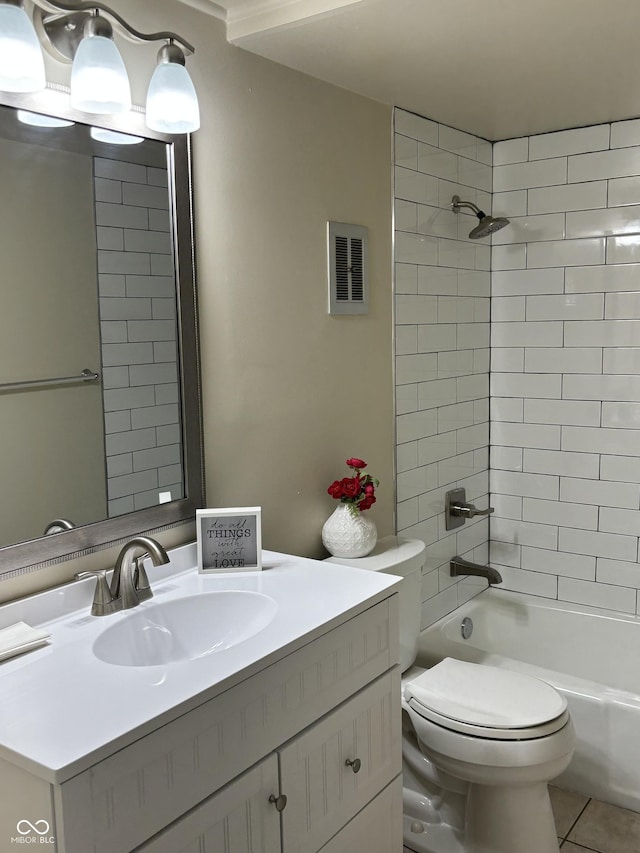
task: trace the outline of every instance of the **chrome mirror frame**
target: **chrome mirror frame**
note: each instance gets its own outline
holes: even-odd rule
[[[0,94],[0,105],[53,115],[83,124],[93,124],[113,130],[157,140],[166,144],[170,199],[173,210],[173,232],[178,328],[179,371],[181,383],[181,417],[184,453],[183,464],[185,498],[51,535],[6,546],[0,548],[0,581],[28,573],[119,544],[138,534],[158,532],[195,519],[195,509],[205,506],[205,490],[199,343],[194,251],[191,139],[187,136],[169,136],[151,131],[145,126],[143,110],[135,108],[123,117],[109,116],[93,117],[71,109],[67,87],[50,84],[43,92],[27,95]]]

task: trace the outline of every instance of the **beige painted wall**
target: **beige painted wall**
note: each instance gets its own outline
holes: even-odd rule
[[[312,556],[325,556],[320,537],[322,523],[336,506],[325,490],[333,479],[348,475],[343,461],[352,454],[364,457],[381,483],[377,505],[370,511],[381,536],[394,531],[391,242],[391,109],[227,45],[222,22],[173,0],[120,0],[113,5],[136,27],[146,30],[173,29],[195,44],[197,54],[187,62],[200,96],[202,127],[194,136],[197,267],[200,304],[208,506],[262,505],[264,547]],[[367,317],[329,317],[326,310],[326,220],[360,223],[369,227],[371,310]],[[143,103],[158,46],[135,46],[119,42],[132,79],[134,102]],[[76,561],[5,583],[0,600],[68,578],[87,561]],[[68,83],[67,73],[49,64],[49,79]],[[183,539],[193,538],[193,526],[184,527]],[[110,565],[110,552],[104,552],[104,565]]]
[[[175,29],[196,45],[196,55],[188,62],[200,99],[203,126],[194,137],[197,260],[201,323],[207,489],[209,506],[262,505],[265,547],[313,556],[324,556],[320,538],[321,525],[336,503],[325,493],[331,480],[348,474],[343,461],[352,454],[364,457],[380,480],[379,502],[371,513],[382,535],[393,532],[393,465],[391,320],[391,116],[389,108],[247,53],[226,43],[223,23],[189,8],[165,0],[154,4],[155,25]],[[330,219],[369,226],[371,311],[366,317],[330,317],[326,308],[326,222]],[[127,3],[128,18],[142,27],[152,24],[142,2]],[[136,100],[145,98],[143,85]]]

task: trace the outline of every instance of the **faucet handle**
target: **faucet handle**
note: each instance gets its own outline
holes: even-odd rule
[[[96,577],[96,584],[91,611],[92,615],[99,616],[106,615],[115,612],[119,609],[119,603],[117,599],[113,599],[107,582],[105,569],[104,570],[88,571],[76,573],[74,578],[81,580],[91,577]]]
[[[137,592],[140,601],[148,600],[153,597],[153,593],[150,584],[144,565],[144,561],[150,554],[146,552],[134,559],[134,587]]]
[[[495,511],[493,507],[488,507],[487,509],[481,510],[477,509],[474,505],[469,503],[459,504],[454,503],[450,505],[449,511],[453,516],[463,516],[466,518],[472,518],[478,515],[489,515]]]
[[[466,520],[479,516],[486,516],[494,512],[494,507],[489,507],[483,510],[479,509],[474,505],[466,501],[466,492],[464,488],[458,488],[448,491],[445,495],[445,526],[446,530],[456,529],[464,524]]]

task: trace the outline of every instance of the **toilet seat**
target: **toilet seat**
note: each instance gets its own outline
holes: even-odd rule
[[[419,676],[404,683],[404,698],[409,707],[421,717],[452,731],[481,738],[500,740],[521,740],[545,737],[558,731],[565,726],[569,718],[566,699],[546,682],[520,673],[449,658],[445,659]]]

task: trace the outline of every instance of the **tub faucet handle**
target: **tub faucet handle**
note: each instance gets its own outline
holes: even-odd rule
[[[445,496],[445,525],[447,530],[454,529],[461,526],[465,523],[466,519],[470,519],[476,516],[487,516],[495,511],[492,506],[485,509],[478,509],[474,504],[466,502],[466,492],[464,488],[459,488],[448,491]]]
[[[450,508],[451,514],[458,516],[463,516],[466,518],[472,518],[478,515],[488,515],[494,512],[494,507],[489,507],[482,510],[477,509],[473,504],[463,503],[465,504],[452,504]]]

